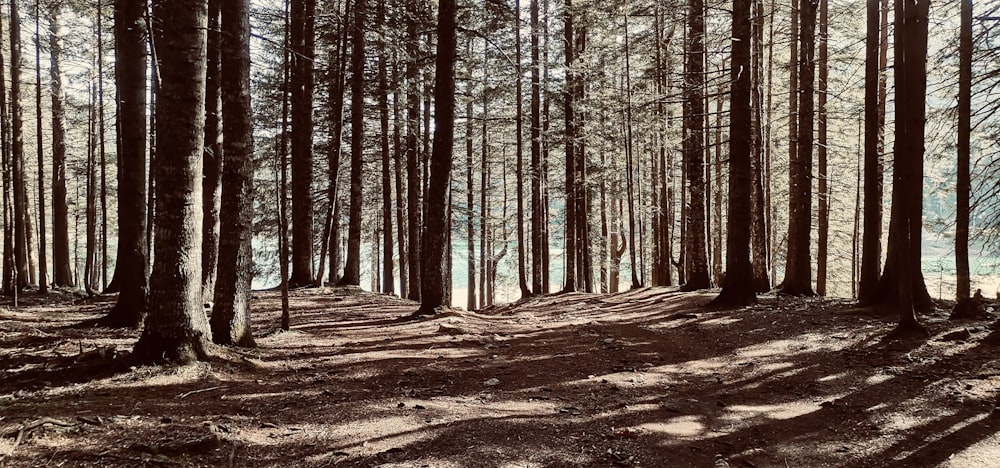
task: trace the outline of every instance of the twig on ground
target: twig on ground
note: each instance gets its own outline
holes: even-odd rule
[[[182,399],[188,396],[195,394],[200,393],[226,388],[225,386],[217,386],[186,392],[181,394],[177,397]]]

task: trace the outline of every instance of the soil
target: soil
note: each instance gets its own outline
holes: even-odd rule
[[[887,341],[896,317],[858,308],[848,301],[761,296],[759,305],[735,310],[707,309],[713,294],[645,288],[612,295],[567,294],[544,296],[477,312],[452,311],[416,321],[396,320],[417,310],[416,303],[349,288],[296,290],[292,296],[292,329],[277,331],[280,303],[277,292],[254,293],[256,350],[224,350],[215,361],[186,366],[132,367],[127,358],[138,331],[79,327],[109,310],[114,297],[86,298],[67,293],[22,297],[21,307],[0,310],[0,466],[375,466],[398,467],[684,466],[751,467],[888,466],[1000,466],[1000,352],[984,342],[996,315],[969,321],[948,321],[949,304],[921,317],[929,336]]]

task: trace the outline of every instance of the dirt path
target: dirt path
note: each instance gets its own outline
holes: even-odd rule
[[[259,349],[231,354],[228,359],[188,367],[132,368],[120,366],[137,333],[71,327],[108,309],[111,299],[89,300],[65,297],[58,303],[35,303],[0,315],[0,466],[457,466],[746,466],[1000,466],[1000,411],[995,411],[1000,383],[1000,352],[980,343],[990,321],[950,323],[944,311],[921,318],[933,333],[927,341],[881,342],[894,320],[853,309],[849,302],[764,297],[758,307],[714,312],[703,307],[712,296],[645,289],[609,296],[577,294],[543,297],[478,313],[458,312],[419,322],[395,322],[416,308],[412,302],[344,289],[299,291],[293,297],[293,330],[276,333],[278,297],[272,292],[258,293],[255,303]]]

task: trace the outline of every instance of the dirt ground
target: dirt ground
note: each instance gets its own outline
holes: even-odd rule
[[[946,309],[920,317],[931,333],[927,340],[885,341],[895,318],[857,309],[847,301],[762,297],[759,306],[735,310],[711,310],[704,306],[713,296],[647,288],[609,296],[574,294],[541,297],[476,313],[457,311],[414,323],[394,320],[416,310],[414,302],[348,289],[316,289],[293,292],[291,332],[278,332],[279,298],[276,292],[255,293],[257,350],[224,352],[216,361],[183,367],[128,367],[127,356],[138,332],[76,326],[107,311],[114,298],[85,298],[64,294],[27,298],[19,309],[0,309],[0,466],[372,466],[401,467],[684,466],[754,467],[885,466],[1000,466],[1000,348],[981,343],[993,320],[948,322]]]

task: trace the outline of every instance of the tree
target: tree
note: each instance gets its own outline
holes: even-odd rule
[[[10,28],[11,74],[10,104],[11,108],[11,153],[13,188],[13,211],[16,275],[18,288],[22,289],[29,284],[28,251],[29,239],[28,224],[30,220],[25,182],[25,172],[23,130],[23,108],[21,100],[21,72],[22,68],[20,30],[15,26]],[[20,25],[17,1],[10,1],[10,25]]]
[[[704,87],[704,57],[705,19],[704,4],[703,0],[688,0],[687,19],[688,32],[687,39],[687,52],[685,56],[684,122],[686,133],[683,143],[683,153],[690,198],[685,221],[686,228],[683,240],[686,264],[686,280],[681,290],[690,291],[707,288],[710,284],[706,246],[706,235],[705,220],[706,208],[704,170],[704,120],[705,110]]]
[[[221,78],[224,143],[223,154],[225,158],[222,176],[221,219],[217,282],[214,293],[214,306],[210,322],[214,342],[248,347],[255,345],[250,322],[251,285],[253,276],[252,240],[253,234],[253,134],[250,83],[250,0],[225,0],[221,8],[222,50]]]
[[[38,172],[38,199],[39,221],[38,225],[39,235],[39,273],[38,290],[39,294],[47,293],[49,283],[47,269],[47,245],[45,221],[46,217],[45,209],[44,156],[44,138],[42,113],[41,56],[41,39],[40,30],[41,14],[40,1],[36,0],[35,7],[35,41],[36,99],[35,103],[37,152]]]
[[[17,274],[14,219],[15,219],[13,196],[13,181],[10,139],[10,121],[8,116],[7,95],[5,77],[6,71],[2,47],[0,47],[0,154],[2,159],[3,201],[3,259],[2,290],[4,295],[11,296],[14,308],[18,306],[18,292],[19,288]],[[2,37],[2,22],[0,22],[0,37]]]
[[[434,97],[436,113],[433,151],[430,163],[430,178],[427,197],[427,219],[445,220],[450,184],[454,135],[455,101],[455,67],[457,47],[457,0],[440,0],[437,31],[438,35]],[[431,315],[445,303],[444,251],[450,226],[445,223],[427,223],[422,237],[424,257],[422,262],[421,303],[416,315]]]
[[[391,158],[389,140],[389,110],[388,95],[390,91],[388,81],[388,55],[386,49],[387,38],[384,22],[386,14],[385,0],[380,0],[376,14],[376,28],[381,36],[377,44],[379,65],[378,73],[379,91],[380,129],[380,143],[382,166],[382,175],[381,179],[382,191],[383,213],[382,239],[383,243],[382,252],[382,291],[388,294],[395,294],[393,251],[393,219],[391,165]]]
[[[753,31],[751,65],[752,146],[751,167],[751,208],[752,212],[751,241],[753,279],[756,292],[767,292],[770,288],[770,279],[768,273],[768,268],[771,261],[769,249],[769,229],[772,223],[768,218],[770,207],[765,184],[769,185],[766,157],[769,153],[770,121],[765,122],[763,109],[766,105],[770,113],[770,102],[765,105],[763,96],[764,24],[765,12],[762,0],[753,1],[754,9],[752,27]],[[768,134],[765,139],[765,126]]]
[[[208,322],[202,307],[200,251],[202,238],[200,206],[205,113],[207,0],[173,0],[156,2],[153,7],[153,16],[158,27],[153,29],[156,57],[160,80],[158,91],[156,140],[172,142],[158,149],[156,166],[158,207],[155,242],[155,257],[150,284],[149,312],[142,333],[133,350],[134,361],[142,363],[166,361],[184,363],[208,357]]]
[[[366,0],[354,0],[354,26],[352,35],[353,43],[351,58],[351,66],[353,75],[351,85],[351,119],[352,125],[351,150],[350,199],[347,254],[344,273],[339,285],[360,285],[360,253],[362,223],[363,183],[364,107],[364,95],[365,23]]]
[[[883,186],[881,164],[880,145],[882,137],[882,127],[880,123],[879,97],[880,67],[880,19],[879,10],[880,0],[867,0],[866,16],[867,20],[865,70],[864,126],[865,130],[864,155],[864,211],[862,249],[862,257],[858,295],[859,303],[866,304],[874,302],[877,292],[881,262],[882,196]]]
[[[547,240],[543,226],[545,222],[544,215],[548,208],[543,206],[542,183],[541,98],[541,90],[539,37],[540,33],[539,20],[539,0],[530,0],[530,17],[531,39],[530,45],[531,65],[530,129],[531,145],[530,173],[531,179],[531,263],[532,291],[536,294],[543,294],[543,252],[547,249],[543,247]]]
[[[290,287],[307,286],[313,284],[313,207],[312,203],[313,129],[313,112],[315,20],[315,0],[291,0],[290,30],[291,72],[291,107],[292,129],[291,142],[292,206],[292,272],[288,282]]]
[[[798,90],[800,105],[797,122],[797,134],[796,149],[789,161],[789,206],[788,249],[786,260],[785,276],[782,282],[780,293],[795,296],[810,296],[814,294],[811,284],[812,278],[810,244],[812,193],[811,179],[813,142],[815,58],[815,42],[816,8],[818,0],[801,0],[798,69]]]
[[[515,196],[516,208],[518,267],[518,284],[522,298],[530,297],[532,293],[527,281],[526,262],[526,246],[524,230],[525,219],[524,208],[524,195],[523,144],[523,80],[520,23],[521,25],[521,9],[519,0],[514,0],[513,21],[515,40],[515,96],[516,108],[515,112],[516,170],[516,187],[517,192]]]
[[[50,2],[48,6],[50,63],[52,130],[52,186],[53,208],[52,218],[53,226],[53,284],[57,287],[71,287],[75,285],[70,260],[69,224],[66,179],[66,120],[62,82],[61,59],[60,16],[62,5],[58,2]]]
[[[143,319],[148,291],[148,255],[146,239],[147,222],[146,175],[146,23],[145,19],[146,9],[144,3],[128,0],[116,0],[114,6],[114,25],[116,53],[116,78],[118,106],[120,117],[120,175],[118,203],[119,221],[119,252],[117,266],[120,293],[115,306],[99,323],[111,327],[138,327]]]
[[[420,301],[422,267],[421,240],[423,204],[422,199],[423,190],[420,177],[418,152],[419,124],[419,86],[418,82],[419,66],[418,62],[420,53],[416,14],[420,10],[417,0],[409,0],[407,3],[409,12],[406,28],[407,39],[406,44],[407,62],[405,74],[406,88],[406,156],[408,252],[408,299]]]
[[[970,173],[971,100],[972,66],[972,23],[973,11],[972,0],[961,0],[961,15],[959,57],[960,62],[958,106],[956,223],[955,244],[957,286],[955,311],[957,315],[976,311],[975,305],[970,299],[969,246],[969,227],[971,186]]]
[[[893,180],[887,259],[880,285],[884,295],[881,302],[895,305],[900,313],[899,323],[892,335],[899,336],[910,334],[926,335],[926,332],[916,319],[915,309],[930,301],[920,269],[920,256],[922,221],[922,192],[926,90],[927,23],[930,0],[897,0],[894,15],[897,27],[894,45],[894,59],[897,117],[895,125]]]
[[[828,180],[827,121],[827,84],[829,71],[828,66],[828,0],[819,0],[819,32],[817,108],[817,136],[818,142],[817,149],[818,165],[817,169],[818,185],[817,190],[818,201],[817,276],[816,294],[824,297],[827,293],[828,247],[830,225],[830,197]]]
[[[721,293],[713,303],[740,306],[755,303],[755,292],[754,277],[750,261],[751,185],[751,74],[747,73],[751,65],[751,25],[750,20],[751,0],[733,0],[733,26],[731,80],[731,105],[729,159],[729,186],[726,257],[727,270]]]
[[[212,303],[215,292],[220,240],[220,214],[222,190],[221,175],[224,159],[222,107],[222,63],[221,7],[224,0],[208,0],[208,20],[209,24],[207,50],[205,152],[202,184],[203,188],[203,237],[202,262],[203,272],[202,289],[205,303]]]

